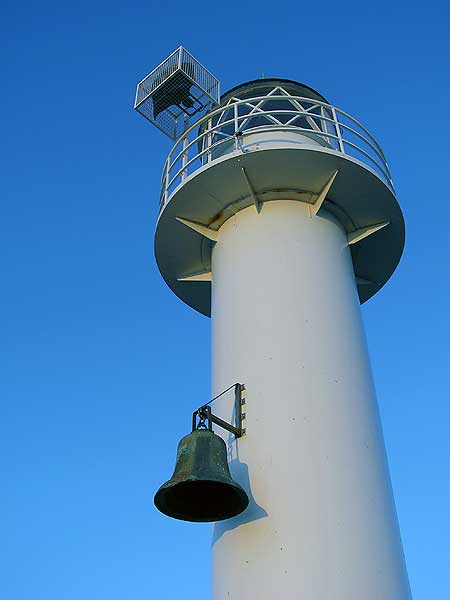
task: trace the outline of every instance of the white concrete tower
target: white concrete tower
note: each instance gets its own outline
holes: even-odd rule
[[[212,318],[212,396],[238,381],[246,385],[245,435],[237,440],[226,434],[232,477],[247,490],[250,506],[238,517],[214,524],[212,535],[213,575],[212,600],[406,600],[411,598],[360,310],[361,305],[383,286],[397,266],[404,245],[404,225],[383,151],[368,130],[348,114],[330,105],[324,97],[301,83],[280,79],[263,79],[242,84],[223,95],[219,103],[180,135],[165,164],[162,182],[161,207],[155,237],[155,249],[159,270],[171,289],[191,307]],[[231,422],[233,405],[225,396],[215,403],[215,414]]]

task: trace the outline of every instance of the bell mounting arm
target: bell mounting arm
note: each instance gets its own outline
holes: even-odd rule
[[[243,421],[247,415],[242,411],[245,404],[245,399],[243,395],[246,387],[240,383],[235,383],[215,397],[206,404],[194,411],[192,417],[192,431],[205,428],[211,431],[213,423],[233,434],[236,439],[242,437],[246,431],[243,427]],[[232,389],[234,387],[235,399],[235,411],[236,425],[233,425],[223,420],[212,413],[211,403]]]

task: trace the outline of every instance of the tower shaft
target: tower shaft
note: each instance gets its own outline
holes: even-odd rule
[[[160,95],[170,107],[149,119],[177,139],[165,162],[161,184],[160,209],[155,236],[155,255],[163,278],[179,299],[212,319],[212,394],[216,424],[234,423],[234,404],[224,392],[238,382],[246,386],[244,437],[225,434],[232,478],[244,488],[251,502],[237,517],[213,524],[213,600],[411,600],[360,308],[388,282],[400,260],[404,243],[404,221],[386,159],[378,142],[365,126],[310,87],[291,80],[273,78],[244,82],[218,98],[218,82],[186,53],[194,77],[184,68],[182,47],[139,84],[136,108],[146,115]],[[195,123],[180,117],[185,100],[173,92],[167,66],[178,55],[176,71],[182,71],[213,104]]]
[[[325,210],[314,216],[309,205],[299,201],[279,200],[265,202],[260,215],[252,205],[238,212],[221,226],[212,254],[212,366],[213,396],[237,380],[246,384],[246,435],[238,440],[225,436],[230,452],[230,467],[233,478],[246,488],[250,497],[250,507],[240,516],[213,525],[213,600],[271,600],[275,597],[306,600],[409,600],[410,595],[360,309],[347,235],[338,221]],[[232,421],[232,405],[225,396],[214,405],[218,416]]]

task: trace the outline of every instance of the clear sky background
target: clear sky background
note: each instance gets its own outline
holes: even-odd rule
[[[152,505],[153,493],[171,474],[178,439],[189,431],[191,411],[209,397],[209,319],[192,311],[169,291],[159,274],[153,255],[153,232],[157,213],[160,173],[172,142],[132,110],[136,83],[181,43],[221,79],[223,90],[263,75],[290,78],[305,82],[362,121],[377,136],[388,158],[407,225],[407,246],[399,268],[387,286],[363,307],[404,547],[415,600],[448,600],[450,596],[449,288],[449,135],[449,11],[447,2],[227,2],[43,2],[6,2],[1,10],[1,211],[0,470],[0,596],[6,600],[209,599],[209,525],[186,524],[163,517]]]

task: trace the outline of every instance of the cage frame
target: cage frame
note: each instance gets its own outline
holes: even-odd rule
[[[134,109],[171,139],[176,141],[196,121],[196,117],[200,118],[203,113],[219,105],[220,101],[220,80],[185,48],[181,45],[156,67],[137,83],[134,104]],[[192,96],[201,106],[191,115],[179,107],[179,113],[171,107],[166,108],[158,114],[164,113],[169,118],[172,128],[165,127],[140,108],[147,106],[157,91],[169,82],[180,71],[201,93],[200,98]],[[200,77],[196,78],[194,73],[194,77],[183,67],[184,63],[193,65],[203,76],[210,79],[212,85],[208,87],[200,82]],[[152,88],[152,79],[154,80],[173,64],[175,69]],[[146,82],[150,82],[149,88],[144,88]]]

